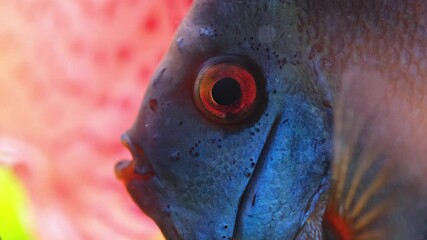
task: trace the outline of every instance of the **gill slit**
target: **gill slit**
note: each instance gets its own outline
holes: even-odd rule
[[[258,157],[256,165],[251,178],[250,178],[248,183],[239,200],[238,209],[238,213],[237,211],[236,217],[232,239],[237,240],[237,235],[241,232],[242,220],[242,215],[244,211],[245,205],[252,188],[253,184],[255,183],[265,166],[267,161],[266,158],[266,154],[267,154],[272,141],[274,137],[280,122],[281,113],[276,115],[274,120],[268,132],[266,140]]]

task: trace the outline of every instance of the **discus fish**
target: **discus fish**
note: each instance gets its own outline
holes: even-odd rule
[[[116,173],[140,208],[157,223],[167,239],[427,239],[426,185],[418,178],[425,173],[427,117],[427,3],[423,0],[370,0],[366,1],[346,0],[257,0],[196,0],[176,33],[176,38],[152,79],[133,127],[122,136],[122,142],[132,153],[133,161],[120,161],[116,166]],[[421,174],[412,173],[417,167]]]

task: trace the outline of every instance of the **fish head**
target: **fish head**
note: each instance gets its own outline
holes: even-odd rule
[[[292,6],[282,1],[196,1],[178,30],[174,41],[152,78],[134,125],[121,138],[132,154],[134,160],[117,163],[116,173],[124,182],[130,194],[139,207],[156,222],[168,239],[272,239],[277,237],[294,238],[315,204],[328,176],[331,151],[331,114],[326,90],[317,86],[315,82],[315,72],[302,55],[305,50],[301,45]]]

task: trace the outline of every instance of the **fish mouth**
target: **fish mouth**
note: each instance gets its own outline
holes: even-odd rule
[[[151,179],[155,174],[151,164],[145,154],[143,149],[138,145],[133,143],[130,137],[125,133],[121,137],[121,141],[122,145],[126,147],[130,152],[132,156],[132,160],[122,160],[115,164],[115,176],[126,184],[133,180],[143,180],[145,181]]]

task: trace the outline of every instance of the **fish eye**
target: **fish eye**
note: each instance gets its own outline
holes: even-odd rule
[[[247,60],[236,56],[222,56],[210,59],[204,63],[196,79],[194,87],[194,99],[199,110],[208,118],[219,123],[231,124],[241,122],[249,118],[254,112],[259,101],[261,93],[261,78],[258,70],[254,65]]]

